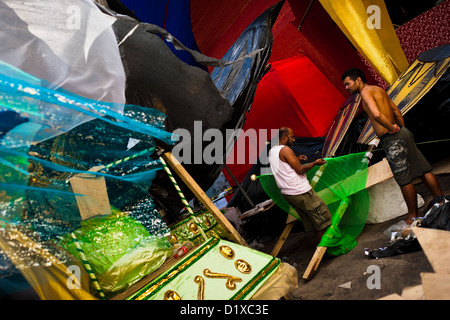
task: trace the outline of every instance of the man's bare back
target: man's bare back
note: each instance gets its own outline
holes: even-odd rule
[[[363,102],[363,107],[368,115],[375,133],[380,137],[390,131],[389,126],[394,124],[403,125],[402,121],[398,119],[394,112],[397,107],[390,99],[385,90],[377,86],[367,85],[361,90],[361,95]]]

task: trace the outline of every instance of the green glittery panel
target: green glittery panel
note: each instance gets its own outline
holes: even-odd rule
[[[198,226],[194,221],[192,217],[188,217],[170,227],[170,233],[177,238],[178,242],[182,243],[186,241],[190,241],[196,244],[201,244],[204,240],[199,230],[195,228],[192,224],[203,229],[203,230],[208,237],[227,238],[228,233],[226,231],[223,226],[218,223],[212,214],[205,210],[199,212],[194,214],[194,215],[198,222]]]

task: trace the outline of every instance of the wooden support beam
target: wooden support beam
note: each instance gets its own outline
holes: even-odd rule
[[[316,193],[322,198],[329,199],[329,202],[332,203],[339,200],[338,195],[332,191],[341,188],[345,189],[352,185],[355,181],[359,180],[361,176],[367,174],[367,178],[365,186],[365,190],[377,184],[387,180],[393,177],[393,174],[385,157],[383,160],[367,168],[367,172],[359,171],[343,180],[329,187]]]
[[[310,280],[314,274],[318,267],[323,257],[323,256],[327,249],[327,247],[323,247],[319,246],[316,250],[305,272],[303,276],[303,279],[308,280]]]
[[[327,247],[322,246],[318,246],[305,272],[303,276],[303,279],[308,280],[310,280],[313,276],[319,265],[323,257],[323,256],[327,249]],[[337,210],[336,211],[337,217],[335,223],[337,225],[339,225],[340,221],[342,218],[348,206],[348,202],[344,201],[341,201],[339,206]],[[331,224],[329,228],[333,228],[335,227]]]
[[[295,220],[286,225],[286,226],[284,230],[279,239],[272,250],[273,251],[269,254],[275,257],[277,256],[280,250],[287,238],[289,234],[295,223]]]
[[[249,246],[246,242],[222,213],[210,199],[202,189],[186,170],[170,152],[166,152],[161,155],[167,163],[190,189],[198,199],[210,213],[214,216],[218,223],[222,225],[229,233],[232,239],[237,243],[244,246],[249,247]]]

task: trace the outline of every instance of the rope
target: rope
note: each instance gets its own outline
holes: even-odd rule
[[[165,170],[173,184],[179,195],[183,204],[185,205],[188,212],[200,231],[200,232],[205,240],[205,242],[208,238],[204,232],[204,230],[200,227],[198,219],[196,218],[192,209],[185,197],[183,193],[177,183],[168,166],[162,157],[159,157],[160,160],[163,165]]]
[[[79,254],[84,267],[90,278],[97,292],[102,299],[105,300],[105,296],[97,279],[95,274],[92,269],[89,262],[86,257],[82,248],[75,234],[72,231],[71,236],[72,238],[76,247],[76,249]]]
[[[137,153],[119,160],[113,162],[105,166],[105,169],[107,169],[115,165],[125,162],[142,155],[151,152],[153,152],[157,149],[154,147],[146,149],[145,149]]]
[[[450,139],[439,139],[441,140],[436,140],[420,142],[416,142],[416,145],[420,145],[425,144],[434,143],[445,142],[450,141]],[[380,148],[378,148],[371,151],[373,152],[377,151],[381,151],[384,149]]]

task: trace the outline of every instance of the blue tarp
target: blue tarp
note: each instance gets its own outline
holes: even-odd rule
[[[122,0],[121,2],[136,15],[138,19],[142,22],[154,24],[166,30],[170,33],[187,47],[194,50],[200,51],[195,40],[192,30],[190,10],[190,0],[158,0],[152,1],[130,0]],[[203,68],[201,65],[196,62],[188,52],[176,50],[174,48],[171,44],[169,46],[178,58],[187,63],[193,65]]]

